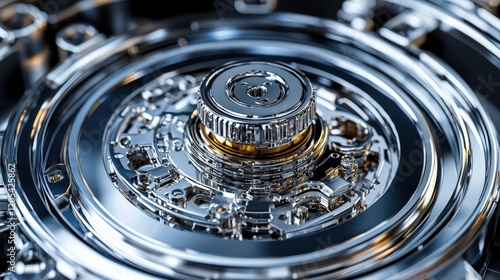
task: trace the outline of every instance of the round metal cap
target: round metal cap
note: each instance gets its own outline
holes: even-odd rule
[[[315,94],[309,80],[299,71],[286,64],[257,61],[247,61],[227,64],[210,73],[204,80],[200,87],[197,106],[201,121],[210,131],[230,141],[247,144],[253,144],[262,148],[275,147],[289,142],[312,123],[316,110]]]

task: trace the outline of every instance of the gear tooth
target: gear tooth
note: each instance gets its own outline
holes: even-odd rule
[[[247,116],[243,117],[237,116],[241,112],[235,112],[233,117],[226,110],[222,115],[223,108],[219,105],[212,108],[214,100],[208,103],[204,100],[214,97],[208,97],[204,93],[209,86],[206,83],[215,79],[204,79],[198,95],[197,107],[200,119],[207,128],[214,133],[230,141],[248,144],[255,144],[259,146],[266,147],[276,146],[288,142],[311,124],[314,118],[316,111],[316,94],[307,78],[303,74],[296,70],[280,64],[272,66],[294,73],[297,78],[302,80],[304,88],[296,90],[302,90],[301,94],[307,95],[305,99],[308,104],[299,106],[299,109],[291,110],[289,114],[285,114],[282,118],[263,118],[261,122],[255,122],[255,116]],[[247,75],[261,75],[268,72],[254,72]],[[255,64],[268,65],[272,63],[264,62],[255,62]],[[244,63],[227,66],[227,71],[233,67],[243,64]],[[268,107],[262,107],[263,113]],[[222,73],[220,70],[215,73]],[[262,92],[255,92],[256,95]],[[211,92],[215,92],[212,88]]]

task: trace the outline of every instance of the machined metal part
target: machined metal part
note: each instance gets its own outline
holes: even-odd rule
[[[101,34],[92,26],[88,24],[82,23],[75,23],[77,24],[72,24],[59,31],[56,36],[56,43],[58,47],[59,51],[59,58],[62,60],[66,59],[69,55],[76,53],[80,53],[86,49],[88,49],[105,39],[105,35]]]
[[[338,15],[339,20],[351,25],[354,29],[361,30],[372,30],[373,26],[374,9],[377,3],[377,0],[349,0],[342,3],[342,9],[339,10]]]
[[[299,82],[288,67],[267,62],[235,61],[207,75],[200,86],[200,77],[188,75],[177,77],[162,76],[150,84],[137,90],[110,121],[108,127],[112,131],[105,141],[111,143],[104,156],[109,158],[109,176],[127,197],[142,208],[164,213],[163,218],[171,224],[223,235],[236,239],[284,239],[298,234],[309,233],[323,221],[329,220],[331,225],[353,217],[377,200],[370,192],[384,192],[390,169],[382,170],[376,166],[389,166],[398,156],[382,154],[391,153],[389,139],[378,133],[361,120],[354,117],[343,122],[335,114],[347,118],[353,113],[340,113],[342,105],[334,111],[321,105],[316,109],[316,97],[306,78]],[[221,209],[230,209],[232,223],[216,218]],[[336,94],[322,87],[322,99],[326,105]],[[261,95],[253,96],[253,89],[260,86],[270,89]],[[352,149],[341,150],[337,139],[349,142]],[[275,146],[261,146],[268,137],[283,137],[272,139]],[[364,127],[360,133],[371,131],[360,137],[354,127]],[[224,97],[232,106],[215,102]],[[270,98],[263,105],[258,98]],[[380,131],[391,124],[379,124]],[[287,104],[287,100],[293,96],[297,99]],[[338,126],[346,126],[338,132]],[[256,113],[244,112],[249,109]]]
[[[19,49],[25,82],[27,86],[32,84],[48,71],[48,49],[45,37],[47,26],[47,15],[40,11],[36,6],[20,3],[15,3],[0,10],[0,28],[11,33],[14,37]]]
[[[308,80],[295,71],[284,66],[267,62],[245,62],[229,65],[206,77],[200,88],[197,110],[201,121],[205,127],[213,133],[226,140],[244,144],[252,144],[262,148],[275,147],[288,143],[294,138],[307,129],[312,122],[316,111],[316,99],[315,94]]]
[[[278,0],[235,0],[234,3],[234,9],[243,14],[268,14],[274,11],[274,10],[278,4]]]
[[[43,45],[50,54],[51,70],[39,76],[10,114],[7,129],[0,131],[1,162],[0,195],[0,241],[16,241],[14,247],[0,247],[7,257],[2,277],[9,279],[448,279],[487,279],[496,276],[495,232],[500,180],[498,126],[495,116],[500,115],[496,78],[500,64],[499,19],[471,1],[408,0],[347,1],[325,4],[329,9],[302,6],[301,1],[223,1],[206,8],[192,5],[179,17],[167,16],[163,4],[128,1],[64,3],[48,12],[45,5],[15,3],[0,9],[0,16],[23,8],[47,12],[41,45],[15,35],[14,28],[0,28],[0,65],[18,51]],[[95,16],[115,5],[131,9],[110,28],[100,25]],[[0,94],[10,94],[11,87],[0,79]],[[130,26],[129,30],[116,33],[120,26]]]

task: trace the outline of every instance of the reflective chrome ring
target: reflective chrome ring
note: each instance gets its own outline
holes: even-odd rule
[[[32,89],[33,99],[25,99],[14,117],[4,140],[4,162],[18,162],[19,179],[17,212],[22,216],[21,227],[28,238],[57,264],[58,271],[67,277],[112,278],[131,277],[249,279],[274,278],[391,277],[412,278],[423,271],[432,275],[461,256],[463,247],[477,241],[481,245],[477,233],[483,230],[498,200],[498,142],[493,126],[469,88],[440,60],[422,51],[412,50],[413,57],[388,42],[338,23],[293,15],[272,15],[273,26],[301,36],[284,39],[260,19],[225,20],[224,29],[259,31],[261,41],[244,32],[220,32],[218,20],[199,21],[195,32],[190,22],[180,22],[139,35],[116,37],[82,57],[73,57],[57,68]],[[336,219],[314,220],[306,227],[296,222],[305,217],[303,207],[294,208],[289,217],[277,206],[266,221],[284,235],[279,241],[267,239],[241,240],[232,234],[238,227],[237,207],[249,200],[242,188],[234,188],[230,183],[205,176],[208,172],[189,165],[184,136],[196,104],[195,83],[209,71],[229,61],[254,58],[261,60],[285,61],[305,73],[316,87],[318,115],[325,119],[329,135],[327,147],[347,154],[337,159],[342,169],[321,170],[321,174],[350,181],[353,173],[365,184],[335,201],[339,214]],[[323,198],[333,195],[324,185],[307,181],[288,189],[285,195],[303,200],[313,196]],[[375,164],[356,168],[351,159],[368,150],[359,160]],[[278,206],[290,201],[272,194],[268,200]],[[142,169],[157,164],[167,174]],[[187,45],[176,47],[179,33],[184,35]],[[212,198],[205,217],[206,196]],[[249,41],[261,47],[248,51]],[[252,232],[244,237],[263,235],[263,231]],[[161,92],[147,86],[161,84]],[[253,204],[247,212],[260,213]],[[314,37],[318,45],[310,45],[309,36]],[[199,192],[191,192],[195,183]],[[201,228],[197,219],[206,222]],[[379,157],[371,158],[378,151]]]

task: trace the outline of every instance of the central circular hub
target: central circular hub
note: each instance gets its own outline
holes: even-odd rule
[[[212,133],[229,141],[244,144],[250,144],[262,148],[270,148],[279,146],[289,143],[312,123],[316,110],[315,94],[309,81],[300,71],[286,64],[261,61],[251,61],[226,64],[210,73],[201,84],[198,99],[198,110],[200,119],[205,127]]]
[[[269,106],[283,101],[289,91],[287,83],[281,76],[271,72],[259,70],[251,70],[251,71],[240,73],[231,78],[227,81],[226,88],[227,96],[235,103],[241,106],[248,107],[269,107]]]
[[[247,89],[247,94],[252,97],[255,98],[263,97],[267,92],[267,90],[266,86],[262,85],[264,86],[252,86]]]

